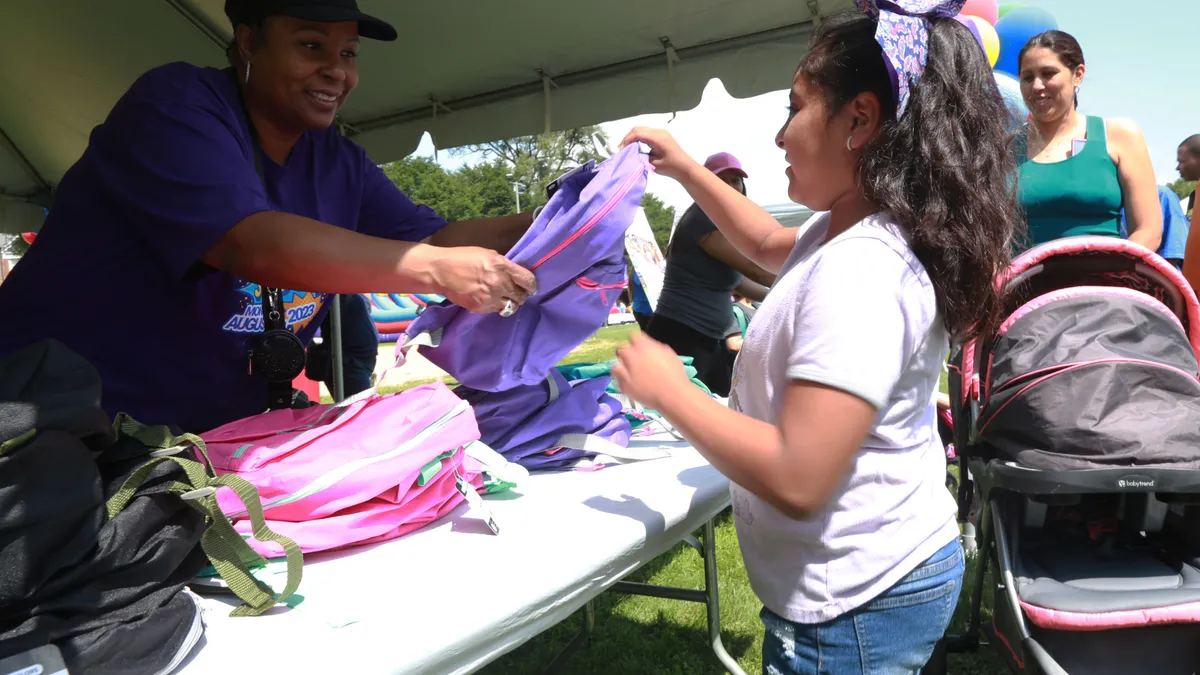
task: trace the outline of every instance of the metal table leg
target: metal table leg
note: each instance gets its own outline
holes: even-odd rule
[[[716,564],[714,521],[710,519],[704,525],[701,545],[698,550],[703,559],[705,576],[705,588],[701,590],[680,588],[633,582],[620,581],[613,585],[612,591],[622,593],[701,603],[706,604],[710,644],[718,659],[732,675],[746,675],[733,657],[729,655],[723,644],[720,631],[719,585]],[[685,542],[695,547],[693,537]]]
[[[588,601],[583,608],[583,625],[580,632],[572,639],[546,668],[543,672],[546,675],[553,675],[563,671],[564,666],[580,651],[590,643],[592,633],[594,629],[595,620],[594,601]]]
[[[708,612],[708,622],[710,643],[716,656],[732,675],[746,675],[737,662],[726,650],[723,644],[720,632],[719,584],[717,572],[717,565],[715,547],[715,527],[712,519],[705,523],[703,540],[704,552],[706,604]]]
[[[709,639],[712,650],[731,675],[747,675],[724,647],[720,631],[719,583],[717,573],[714,520],[710,519],[703,526],[701,542],[691,535],[682,540],[701,555],[704,565],[705,585],[704,589],[690,589],[634,582],[618,581],[610,588],[612,592],[700,603],[706,604]],[[542,673],[552,675],[561,671],[568,661],[589,644],[595,623],[594,601],[588,601],[583,608],[583,625],[580,631],[563,649]]]

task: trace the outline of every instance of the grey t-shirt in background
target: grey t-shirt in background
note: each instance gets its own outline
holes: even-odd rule
[[[747,329],[749,324],[757,310],[755,307],[737,303],[730,305],[734,312],[734,321],[727,330],[727,338],[735,335],[744,337],[742,329],[737,320],[736,311],[740,308],[745,318]]]
[[[734,320],[731,302],[732,291],[743,279],[741,273],[705,252],[699,242],[706,235],[716,230],[716,226],[698,206],[693,204],[683,215],[675,230],[667,257],[664,284],[656,309],[656,313],[685,325],[708,337],[723,339],[728,335],[728,328]]]

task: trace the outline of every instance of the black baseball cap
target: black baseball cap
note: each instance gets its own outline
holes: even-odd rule
[[[357,22],[359,35],[364,38],[393,42],[397,37],[397,32],[389,23],[359,11],[356,0],[225,0],[225,13],[235,28],[241,24],[259,25],[267,16],[282,15],[304,20],[326,23],[353,21]]]

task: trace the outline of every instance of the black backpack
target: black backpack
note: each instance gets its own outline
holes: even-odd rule
[[[56,341],[47,339],[0,360],[0,571],[0,660],[53,644],[70,671],[112,675],[170,673],[198,646],[204,630],[197,605],[184,586],[211,563],[245,604],[233,612],[241,617],[260,614],[289,596],[299,584],[302,559],[297,545],[268,531],[262,521],[261,505],[255,488],[235,477],[214,477],[199,439],[164,427],[146,427],[121,414],[111,424],[100,406],[100,379],[88,362]],[[221,486],[233,487],[257,519],[256,537],[281,543],[288,554],[288,585],[279,596],[252,576],[247,567],[262,563],[219,510],[214,492]]]

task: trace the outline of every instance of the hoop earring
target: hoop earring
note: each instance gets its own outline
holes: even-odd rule
[[[250,78],[251,62],[247,61],[245,71],[244,80],[244,84],[247,86]]]
[[[853,137],[852,135],[847,138],[846,145],[848,151],[853,152],[854,152],[854,148],[852,147],[851,142]]]

